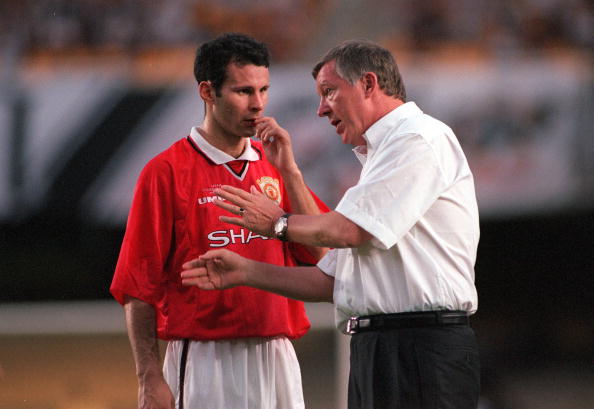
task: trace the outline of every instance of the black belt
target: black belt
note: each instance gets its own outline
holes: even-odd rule
[[[388,329],[441,326],[452,325],[469,325],[469,317],[467,312],[463,311],[439,310],[435,311],[413,312],[372,315],[356,317],[351,317],[347,322],[347,334],[353,334],[361,332]]]

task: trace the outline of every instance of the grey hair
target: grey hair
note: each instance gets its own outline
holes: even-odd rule
[[[392,96],[406,102],[406,93],[405,86],[394,58],[390,51],[373,42],[366,40],[348,40],[329,50],[313,68],[312,75],[316,79],[322,67],[331,61],[336,61],[336,71],[339,76],[353,85],[367,72],[374,72],[377,76],[379,85],[386,95]]]

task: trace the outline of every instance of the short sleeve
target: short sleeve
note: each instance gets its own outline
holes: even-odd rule
[[[379,148],[372,159],[368,159],[358,184],[347,191],[338,205],[336,210],[374,236],[371,243],[378,248],[387,249],[392,247],[424,214],[444,190],[446,186],[438,161],[431,146],[420,134],[398,135],[397,141],[389,141]]]
[[[164,277],[164,266],[170,251],[173,232],[172,173],[169,165],[165,162],[153,159],[143,170],[138,179],[123,241],[110,290],[115,299],[120,303],[124,303],[126,295],[134,297],[155,305],[162,298]]]

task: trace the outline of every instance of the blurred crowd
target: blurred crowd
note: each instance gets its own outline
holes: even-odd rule
[[[262,1],[227,0],[23,0],[3,0],[0,4],[0,45],[18,43],[21,50],[26,53],[42,51],[112,51],[135,52],[147,47],[171,47],[186,44],[194,45],[224,31],[246,32],[269,44],[274,55],[282,59],[290,57],[288,51],[306,43],[318,18],[328,12],[327,7],[332,1],[296,0]]]
[[[395,35],[405,38],[414,50],[426,50],[443,43],[478,45],[488,50],[494,51],[517,50],[521,51],[559,47],[581,48],[590,46],[592,39],[592,11],[591,2],[584,0],[502,0],[498,1],[480,0],[459,0],[397,1],[381,0],[381,7],[397,21]]]
[[[371,15],[376,21],[360,21],[371,26],[380,39],[390,39],[415,51],[427,50],[440,44],[477,44],[488,50],[529,50],[555,47],[590,48],[592,40],[592,6],[588,0],[503,0],[495,2],[487,0],[378,0],[371,2],[361,2],[357,0],[199,0],[3,0],[0,4],[0,47],[16,42],[24,53],[37,51],[112,50],[134,52],[144,47],[174,46],[186,43],[193,45],[222,31],[242,31],[253,35],[269,44],[277,60],[289,60],[296,57],[322,35],[328,35],[323,27],[333,19],[340,21],[346,10],[359,10],[361,19]]]

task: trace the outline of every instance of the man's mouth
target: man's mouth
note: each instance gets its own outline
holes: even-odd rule
[[[342,125],[342,121],[337,119],[331,121],[331,125],[335,127],[337,133],[340,134],[344,130],[344,126],[340,126]]]

